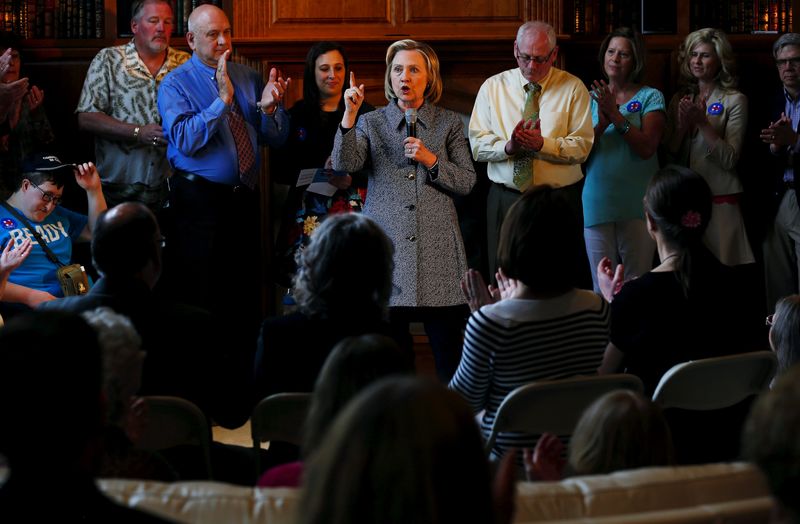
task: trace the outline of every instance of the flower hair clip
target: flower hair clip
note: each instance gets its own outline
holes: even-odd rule
[[[701,216],[699,212],[691,210],[687,210],[681,218],[681,225],[687,228],[694,229],[698,227],[701,223]]]

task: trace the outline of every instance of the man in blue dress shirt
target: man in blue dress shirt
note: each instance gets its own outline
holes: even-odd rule
[[[181,300],[208,309],[230,328],[232,334],[242,335],[242,343],[254,342],[261,315],[260,302],[261,281],[264,271],[260,261],[261,242],[258,182],[259,144],[280,145],[285,141],[289,130],[288,115],[280,104],[289,82],[279,77],[273,68],[266,85],[261,74],[245,65],[227,62],[232,51],[230,22],[222,10],[212,5],[202,5],[194,10],[188,20],[187,42],[193,53],[191,59],[167,75],[159,89],[158,106],[168,142],[167,157],[174,171],[170,180],[169,213],[165,254],[165,289]]]

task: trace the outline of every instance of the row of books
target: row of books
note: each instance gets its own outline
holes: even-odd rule
[[[692,30],[704,27],[718,27],[729,33],[767,32],[778,33],[788,32],[792,30],[792,0],[723,0],[711,1],[693,0],[691,13]]]
[[[0,31],[12,32],[26,39],[34,38],[83,39],[100,39],[105,37],[105,0],[0,0]],[[174,20],[174,31],[177,35],[186,33],[189,13],[200,4],[211,4],[222,7],[222,0],[173,0]],[[131,0],[117,0],[116,7],[118,22],[118,37],[131,36],[130,27]]]
[[[2,30],[15,33],[24,38],[104,38],[105,11],[104,0],[0,0],[0,13],[2,13]]]
[[[661,0],[572,0],[571,5],[568,30],[575,34],[605,34],[620,26],[632,27],[644,32],[674,32],[675,3],[665,3]],[[787,32],[792,30],[792,0],[691,0],[689,14],[692,30],[707,27],[713,27],[722,29],[729,33]],[[665,7],[673,12],[663,17]],[[655,27],[652,31],[647,25]]]
[[[605,34],[616,28],[623,26],[640,29],[640,0],[573,0],[572,6],[573,22],[572,33],[577,34]]]

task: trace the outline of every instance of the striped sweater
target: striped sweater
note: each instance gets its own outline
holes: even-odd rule
[[[592,291],[574,290],[554,298],[538,300],[522,299],[508,299],[482,308],[470,317],[466,330],[462,359],[449,387],[461,393],[476,413],[484,410],[481,420],[481,428],[485,438],[489,436],[497,409],[508,393],[520,386],[539,380],[568,378],[577,375],[594,375],[601,362],[609,338],[609,308],[607,303]],[[497,457],[510,447],[531,447],[536,444],[534,437],[513,433],[500,433],[492,453]]]

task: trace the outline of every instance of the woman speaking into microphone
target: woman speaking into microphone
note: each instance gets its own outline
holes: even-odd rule
[[[357,117],[359,108],[364,101],[364,84],[358,85],[351,71],[350,87],[344,91],[345,109],[340,130],[335,139],[332,161],[334,169],[352,172],[371,164],[372,172],[368,179],[368,189],[364,212],[382,227],[395,245],[394,293],[390,302],[390,320],[396,329],[408,331],[409,322],[423,322],[433,351],[437,373],[442,381],[448,382],[459,363],[462,344],[462,333],[469,311],[460,289],[460,278],[468,267],[452,196],[469,194],[476,180],[461,120],[455,113],[434,106],[443,92],[438,56],[429,45],[411,40],[400,40],[390,45],[386,54],[385,95],[389,103],[385,107]]]

